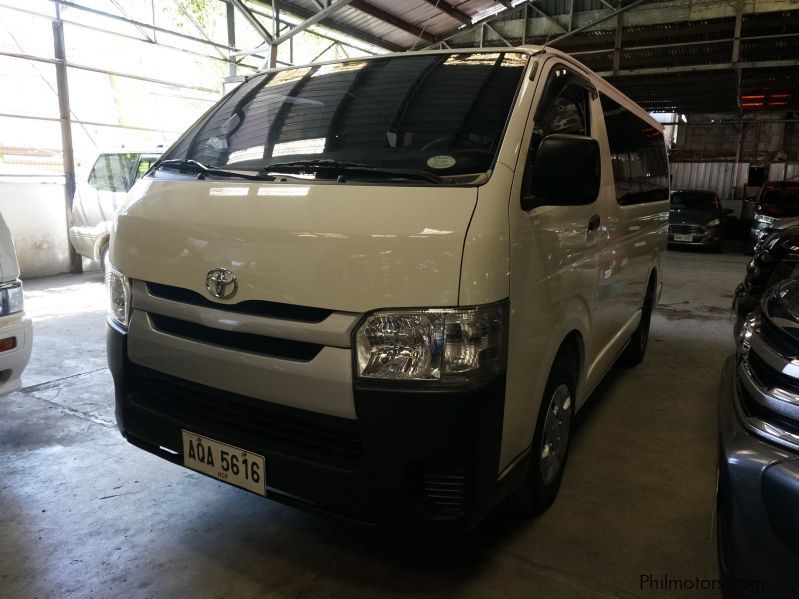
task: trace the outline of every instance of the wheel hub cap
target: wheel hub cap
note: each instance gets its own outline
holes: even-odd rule
[[[542,432],[542,443],[540,456],[541,474],[544,484],[549,484],[555,479],[560,470],[567,452],[571,417],[571,393],[567,385],[563,384],[555,389],[550,399]]]

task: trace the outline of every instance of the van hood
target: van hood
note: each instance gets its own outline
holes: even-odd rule
[[[119,271],[131,278],[193,290],[216,302],[228,304],[255,299],[348,312],[362,312],[383,307],[457,306],[463,241],[477,200],[477,187],[384,186],[329,183],[289,184],[252,182],[161,180],[147,178],[139,181],[131,191],[129,205],[116,219],[109,259]],[[213,299],[205,285],[208,272],[217,268],[229,269],[238,277],[238,292],[228,300]]]

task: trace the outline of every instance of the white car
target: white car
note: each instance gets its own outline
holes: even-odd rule
[[[31,354],[33,333],[31,320],[24,314],[24,306],[22,284],[19,278],[19,269],[15,250],[9,229],[0,213],[0,396],[20,389],[21,384],[20,379],[23,371],[27,365]]]
[[[112,221],[117,212],[124,207],[128,192],[135,182],[148,170],[161,154],[161,149],[146,151],[132,151],[124,150],[100,153],[88,173],[84,173],[78,180],[73,205],[73,224],[69,231],[69,239],[78,254],[91,260],[102,262],[107,250]]]

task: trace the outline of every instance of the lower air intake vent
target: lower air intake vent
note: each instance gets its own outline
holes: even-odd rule
[[[465,512],[468,478],[467,469],[450,465],[429,463],[424,469],[423,478],[423,490],[426,507],[437,517],[445,519],[456,519],[464,516]]]

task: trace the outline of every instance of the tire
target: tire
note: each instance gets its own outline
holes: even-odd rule
[[[524,516],[533,516],[541,513],[551,506],[557,495],[566,465],[570,440],[571,425],[573,421],[576,383],[576,362],[570,354],[561,353],[552,368],[545,389],[536,425],[531,451],[530,467],[525,481],[512,497],[512,505],[515,511]]]
[[[632,335],[627,346],[621,356],[621,361],[623,365],[630,367],[636,366],[643,361],[648,343],[649,333],[654,302],[654,283],[650,282],[644,301],[642,308],[641,318],[638,326]]]

